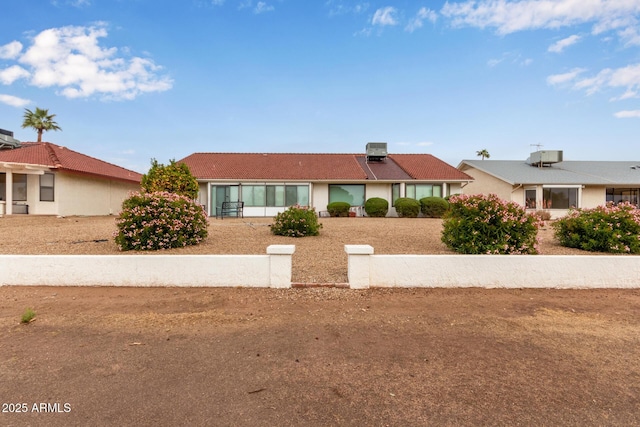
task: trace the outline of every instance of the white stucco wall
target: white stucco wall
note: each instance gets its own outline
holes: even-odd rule
[[[294,245],[272,245],[267,248],[267,255],[84,255],[0,255],[0,286],[142,286],[262,287],[283,288],[291,287],[292,254],[296,251]]]
[[[542,255],[373,255],[374,249],[368,245],[345,245],[345,251],[348,255],[348,278],[350,287],[360,289],[372,287],[428,287],[539,288],[640,288],[640,256],[614,256],[586,255],[582,256]]]
[[[131,183],[102,179],[80,175],[64,173],[56,173],[55,190],[55,196],[58,207],[58,215],[66,216],[77,215],[101,215],[118,214],[121,210],[122,202],[128,197],[130,192],[140,190],[140,185]]]
[[[589,209],[606,204],[606,187],[602,186],[599,187],[595,186],[587,186],[582,189],[582,203],[581,207]]]
[[[512,200],[512,194],[513,186],[482,171],[472,168],[462,170],[476,180],[462,187],[462,194],[468,195],[481,194],[495,194],[505,200]],[[451,195],[456,192],[451,191]]]

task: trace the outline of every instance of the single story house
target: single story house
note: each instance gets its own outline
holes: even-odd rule
[[[313,207],[320,213],[325,212],[329,203],[337,201],[348,202],[357,215],[364,215],[363,206],[367,198],[378,197],[386,199],[390,205],[390,216],[396,215],[392,205],[398,197],[409,197],[417,199],[429,196],[445,196],[461,192],[461,187],[473,180],[469,175],[429,154],[387,154],[386,143],[368,143],[366,153],[356,154],[256,153],[195,153],[179,161],[187,165],[200,184],[199,199],[211,217],[224,201],[244,201],[244,216],[259,217],[269,217],[285,210],[288,206],[297,205]]]
[[[486,194],[493,193],[506,200],[513,201],[531,210],[544,210],[550,212],[552,218],[564,217],[570,208],[591,208],[611,202],[616,203],[626,201],[640,207],[640,161],[563,161],[563,152],[558,150],[535,151],[526,161],[484,160],[464,160],[458,165],[458,169],[473,177],[473,181],[464,186],[463,194]]]
[[[26,142],[9,149],[0,149],[0,215],[22,214],[53,215],[65,216],[74,215],[101,215],[114,214],[120,211],[123,200],[127,198],[129,191],[140,191],[141,174],[48,142],[37,143]]]

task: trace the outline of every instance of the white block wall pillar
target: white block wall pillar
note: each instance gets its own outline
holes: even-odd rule
[[[374,248],[369,245],[345,245],[344,249],[348,256],[348,280],[350,288],[355,289],[366,289],[370,287],[370,268],[371,256],[374,252]]]
[[[271,245],[267,247],[267,254],[269,255],[270,263],[270,287],[275,288],[291,288],[292,270],[292,256],[295,251],[295,245]]]

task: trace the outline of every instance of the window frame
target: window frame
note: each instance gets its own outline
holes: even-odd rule
[[[55,202],[55,173],[47,172],[39,176],[39,194],[41,202]],[[43,185],[43,177],[51,177],[51,185]],[[43,190],[49,190],[50,188],[51,194],[50,199],[43,197]]]

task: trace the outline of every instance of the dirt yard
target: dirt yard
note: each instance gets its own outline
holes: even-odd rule
[[[492,290],[466,289],[356,290],[328,288],[277,290],[266,289],[98,288],[0,287],[0,426],[136,425],[315,426],[461,426],[465,425],[640,426],[640,290]],[[369,243],[380,253],[448,253],[439,241],[439,220],[330,219],[319,237],[295,240],[294,280],[302,282],[343,282],[346,278],[345,243]],[[66,218],[0,217],[1,253],[118,253],[112,241],[113,218]],[[263,253],[269,243],[292,243],[292,239],[271,237],[265,220],[224,220],[211,223],[211,237],[203,245],[174,253]],[[541,247],[544,254],[562,253],[547,229]],[[20,318],[28,306],[37,312],[33,322],[21,325]]]

